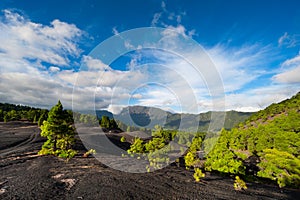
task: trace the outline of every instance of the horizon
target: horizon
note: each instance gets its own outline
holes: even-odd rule
[[[277,103],[291,97],[299,92],[300,84],[300,27],[299,23],[300,15],[297,9],[300,5],[299,1],[292,1],[288,4],[277,0],[271,4],[267,1],[216,1],[212,2],[200,1],[151,1],[143,2],[132,0],[127,2],[119,1],[108,2],[100,1],[77,1],[75,5],[68,1],[60,2],[56,0],[39,2],[34,0],[28,2],[4,0],[0,7],[0,26],[2,34],[0,36],[0,87],[0,102],[50,109],[60,99],[65,108],[72,109],[82,106],[83,110],[103,109],[116,114],[128,106],[141,106],[154,107],[173,112],[197,114],[212,111],[256,112],[265,108],[273,103]],[[145,43],[141,43],[138,36],[132,39],[122,37],[132,31],[140,31],[139,27],[148,27],[160,29],[164,34],[162,38],[168,48],[162,49],[149,49]],[[97,47],[111,38],[123,40],[123,47],[113,46],[104,53],[123,49],[127,51],[112,62],[107,63],[107,58],[97,51]],[[192,60],[196,59],[204,65],[200,69],[204,71],[210,66],[214,67],[218,77],[196,74],[194,65],[185,57],[179,57],[175,50],[179,49],[180,55],[185,55]],[[146,42],[156,41],[153,33]],[[212,93],[213,88],[219,91],[220,96]],[[187,42],[194,42],[190,47]],[[212,64],[206,66],[206,61]]]
[[[106,109],[102,109],[92,110],[94,109],[88,110],[78,110],[74,112],[84,113],[83,114],[86,112],[100,111],[104,111],[112,113],[110,114],[116,115],[120,114],[123,110],[128,108],[131,107],[136,107],[153,108],[158,109],[166,112],[170,112],[172,114],[190,114],[194,115],[203,114],[211,112],[229,112],[234,111],[232,112],[249,113],[255,113],[260,111],[265,109],[263,109],[256,111],[250,112],[252,111],[246,112],[248,111],[229,110],[222,111],[220,110],[212,110],[196,113],[179,112],[167,110],[162,109],[164,108],[149,106],[133,105],[129,105],[127,106],[122,108],[122,110],[118,113],[113,113]],[[36,109],[45,109],[50,110],[54,105],[48,108],[49,107],[36,107],[28,105],[22,104],[15,104],[4,102],[0,102],[2,104],[10,104],[18,106],[22,106],[29,107]],[[63,104],[63,108],[67,110],[73,110],[69,108],[65,108]],[[294,95],[289,98],[285,99],[285,100],[289,99],[294,96]],[[271,105],[271,104],[267,106],[267,107]],[[280,103],[279,101],[278,103]]]

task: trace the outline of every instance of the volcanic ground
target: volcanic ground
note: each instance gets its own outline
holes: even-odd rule
[[[80,152],[74,158],[68,161],[52,156],[39,156],[37,153],[46,139],[40,137],[40,130],[36,124],[25,122],[9,122],[0,124],[0,199],[108,199],[240,199],[298,199],[300,196],[300,190],[287,188],[281,189],[275,183],[247,182],[248,189],[244,191],[236,191],[233,187],[234,178],[230,176],[222,176],[218,174],[206,173],[206,177],[199,183],[194,181],[193,176],[193,172],[182,167],[172,164],[162,169],[149,173],[127,173],[110,168],[91,156],[84,158],[83,155],[86,150],[78,139],[75,148]]]

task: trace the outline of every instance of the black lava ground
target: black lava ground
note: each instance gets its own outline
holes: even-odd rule
[[[76,147],[80,150],[79,155],[67,162],[65,160],[50,156],[37,156],[37,152],[42,146],[44,139],[39,136],[39,128],[34,124],[23,122],[11,122],[9,123],[0,123],[0,199],[102,199],[213,199],[298,199],[300,196],[300,191],[295,189],[281,189],[274,184],[251,183],[247,183],[248,189],[245,191],[235,191],[233,187],[234,178],[207,173],[202,182],[196,183],[193,178],[193,172],[175,165],[171,165],[163,169],[149,173],[136,174],[123,172],[112,169],[102,164],[96,159],[92,157],[85,158],[81,157],[85,150],[79,142]]]

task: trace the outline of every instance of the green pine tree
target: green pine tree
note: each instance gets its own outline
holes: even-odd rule
[[[105,116],[102,116],[100,126],[103,128],[110,128],[110,122],[109,117]]]
[[[62,105],[59,100],[56,106],[52,107],[48,115],[47,121],[44,121],[41,127],[41,136],[47,137],[47,140],[42,147],[42,150],[38,153],[44,155],[51,154],[56,155],[60,157],[67,158],[71,158],[77,153],[71,148],[75,141],[74,134],[75,136],[75,129],[72,125],[73,123],[72,116],[65,110],[64,110]]]

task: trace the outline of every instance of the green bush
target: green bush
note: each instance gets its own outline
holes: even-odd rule
[[[242,190],[246,190],[247,188],[246,184],[242,179],[241,180],[239,176],[237,176],[235,177],[234,188],[236,190],[240,190],[238,191]]]
[[[126,142],[126,139],[123,135],[120,139],[121,142]]]
[[[141,154],[145,152],[145,147],[143,141],[143,140],[137,137],[134,140],[133,144],[130,147],[127,151],[127,153],[133,156],[135,155],[133,154]]]
[[[186,168],[188,169],[193,166],[195,161],[195,157],[194,153],[190,152],[189,152],[184,156],[185,164]]]
[[[193,176],[196,182],[198,182],[203,178],[205,177],[205,173],[203,173],[201,169],[197,168],[195,168],[195,171]]]
[[[69,150],[59,150],[56,152],[58,155],[58,157],[68,159],[68,160],[74,157],[77,153],[78,152],[72,149],[67,149]]]

